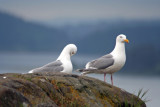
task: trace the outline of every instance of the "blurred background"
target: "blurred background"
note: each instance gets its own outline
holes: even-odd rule
[[[34,68],[39,67],[56,59],[65,45],[72,43],[76,44],[78,48],[78,53],[74,56],[72,58],[74,69],[83,68],[87,62],[110,52],[113,50],[115,43],[116,36],[120,34],[125,34],[130,41],[130,43],[126,45],[126,50],[127,60],[124,68],[120,71],[114,74],[114,81],[115,85],[128,91],[135,94],[142,88],[149,91],[146,96],[150,101],[146,103],[148,107],[154,107],[158,106],[160,93],[159,94],[160,86],[160,16],[160,0],[133,0],[135,1],[127,0],[120,1],[102,0],[60,0],[62,1],[54,0],[16,0],[12,1],[8,0],[0,0],[0,73],[25,73]],[[103,80],[103,75],[99,75],[91,74],[90,76]],[[110,75],[108,75],[107,80],[110,84]]]

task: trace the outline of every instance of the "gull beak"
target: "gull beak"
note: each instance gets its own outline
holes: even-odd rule
[[[127,39],[125,39],[124,42],[129,43],[129,40]]]

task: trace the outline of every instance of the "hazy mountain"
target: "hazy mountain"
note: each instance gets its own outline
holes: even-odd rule
[[[67,25],[63,27],[55,28],[57,27],[47,27],[39,24],[28,22],[24,20],[8,14],[4,13],[0,13],[0,51],[31,51],[29,52],[37,51],[46,52],[50,51],[59,52],[66,44],[71,43],[75,43],[78,48],[78,53],[89,54],[97,54],[101,56],[109,52],[114,48],[116,36],[119,34],[126,34],[128,39],[130,40],[130,44],[126,44],[127,57],[127,61],[126,66],[124,71],[132,71],[141,73],[151,71],[155,74],[160,74],[160,47],[159,49],[160,44],[159,39],[160,41],[160,21],[121,21],[103,21],[92,23],[82,23],[78,25]]]
[[[93,51],[94,47],[98,45],[103,46],[103,49],[99,49],[97,50],[101,51],[107,48],[112,49],[114,46],[113,42],[115,42],[116,35],[123,34],[127,35],[128,39],[130,39],[130,43],[129,47],[132,46],[130,47],[136,46],[141,44],[146,45],[154,45],[152,46],[160,50],[159,46],[160,44],[160,42],[158,42],[158,39],[160,39],[160,29],[159,31],[160,25],[160,21],[123,21],[111,22],[103,21],[105,22],[101,22],[92,24],[88,23],[84,24],[85,23],[75,26],[67,26],[62,29],[65,30],[66,30],[67,35],[71,38],[75,40],[78,38],[77,43],[80,41],[82,42],[83,40],[83,44],[80,44],[79,42],[80,48],[85,48],[90,50],[87,51],[92,53],[92,49]],[[93,49],[91,48],[93,47]]]
[[[79,46],[79,51],[85,52],[88,53],[92,54],[97,53],[95,54],[103,55],[113,50],[115,43],[116,36],[119,34],[125,34],[130,41],[130,43],[126,45],[127,61],[126,66],[124,71],[132,70],[135,72],[139,72],[139,73],[151,71],[155,72],[156,71],[160,71],[160,47],[159,49],[160,44],[159,39],[160,41],[160,21],[131,21],[127,22],[124,21],[111,24],[110,22],[106,22],[97,24],[97,29],[93,30],[92,32],[88,33],[87,37],[86,37],[80,40],[82,41],[77,41],[77,45]],[[87,28],[92,28],[92,26],[90,27]]]
[[[8,14],[4,13],[0,13],[0,51],[57,51],[58,49],[58,47],[62,47],[67,43],[68,39],[65,35],[64,37],[64,32],[56,28],[49,28],[38,24],[32,23]]]

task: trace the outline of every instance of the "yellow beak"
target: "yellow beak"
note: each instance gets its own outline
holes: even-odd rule
[[[123,40],[128,43],[129,43],[129,40],[127,39]]]

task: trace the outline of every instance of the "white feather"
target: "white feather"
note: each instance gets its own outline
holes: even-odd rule
[[[93,73],[112,73],[119,71],[124,65],[126,61],[125,46],[124,42],[123,42],[125,38],[126,40],[126,36],[124,35],[119,35],[118,37],[117,35],[116,44],[114,50],[110,53],[113,57],[114,61],[113,65],[110,66],[105,69],[100,69],[96,72]],[[87,68],[85,69],[95,69],[97,68],[91,67],[90,62],[88,62],[85,67]],[[93,72],[85,72],[87,73],[91,73]],[[122,38],[120,38],[120,36],[124,37]]]
[[[31,70],[27,73],[33,73],[33,70]]]
[[[77,51],[77,47],[73,44],[69,44],[66,46],[65,47],[62,51],[61,53],[57,59],[58,61],[59,59],[62,63],[63,71],[60,72],[68,73],[72,73],[73,68],[71,60],[71,56],[75,54]],[[34,69],[28,72],[29,73],[33,73],[34,71]]]
[[[8,77],[3,77],[5,79]]]

